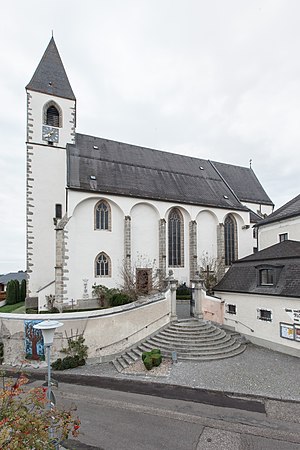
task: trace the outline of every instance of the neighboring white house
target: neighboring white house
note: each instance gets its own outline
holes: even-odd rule
[[[265,219],[257,223],[258,237],[258,248],[261,250],[274,244],[288,239],[300,241],[300,194],[271,214]]]
[[[28,297],[38,297],[40,309],[45,307],[47,294],[55,294],[56,302],[60,305],[91,297],[93,283],[114,287],[122,284],[122,271],[134,272],[141,286],[147,290],[153,278],[165,279],[170,268],[179,282],[190,283],[199,267],[203,256],[217,260],[223,271],[235,260],[252,253],[254,247],[249,208],[264,214],[272,211],[273,204],[257,179],[252,169],[160,151],[82,134],[76,132],[76,100],[53,38],[52,38],[27,88],[27,253]]]
[[[300,242],[287,240],[239,260],[234,263],[216,287],[215,294],[225,302],[224,315],[224,325],[233,329],[245,335],[254,343],[281,352],[300,357]]]

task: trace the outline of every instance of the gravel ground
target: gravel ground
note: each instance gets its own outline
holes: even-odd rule
[[[164,366],[156,374],[147,373],[141,370],[141,365],[132,366],[127,372],[118,373],[111,363],[89,365],[71,370],[72,373],[78,373],[85,375],[111,376],[115,378],[134,379],[171,384],[231,392],[239,394],[250,394],[267,396],[273,398],[300,401],[300,359],[263,348],[248,344],[246,351],[239,355],[229,359],[202,362],[182,361],[173,364],[168,360],[168,370]]]

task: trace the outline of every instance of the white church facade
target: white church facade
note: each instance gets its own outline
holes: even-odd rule
[[[53,38],[52,38],[26,90],[27,94],[27,253],[28,297],[38,298],[39,310],[46,306],[46,296],[52,294],[60,306],[92,296],[92,287],[95,283],[118,288],[122,283],[122,272],[133,273],[144,282],[156,278],[163,280],[171,269],[176,279],[189,285],[199,268],[203,255],[218,261],[222,273],[235,260],[253,253],[253,216],[271,214],[274,205],[251,169],[188,156],[179,155],[77,133],[76,126],[76,100]]]

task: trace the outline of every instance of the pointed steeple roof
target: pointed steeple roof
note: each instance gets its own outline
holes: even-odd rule
[[[31,80],[25,89],[27,89],[60,97],[75,100],[75,97],[70,84],[61,59],[53,37],[52,37],[47,48]]]

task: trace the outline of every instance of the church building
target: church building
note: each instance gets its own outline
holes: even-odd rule
[[[38,298],[39,309],[46,308],[46,297],[53,294],[58,305],[68,304],[92,297],[92,286],[98,283],[112,288],[122,286],[124,274],[132,274],[147,291],[154,279],[163,280],[171,270],[178,281],[190,285],[204,258],[217,261],[223,275],[233,261],[251,254],[256,245],[253,236],[253,217],[262,217],[272,212],[273,204],[255,175],[252,169],[198,158],[185,156],[78,133],[76,129],[76,100],[55,43],[53,36],[26,90],[27,94],[27,253],[28,297]]]

